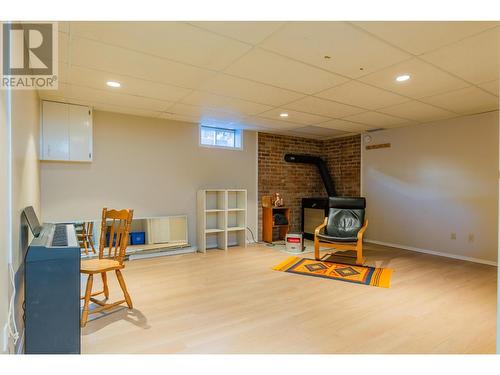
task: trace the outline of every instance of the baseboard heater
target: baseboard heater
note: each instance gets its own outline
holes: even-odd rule
[[[331,196],[337,196],[334,184],[325,161],[321,158],[313,155],[290,154],[286,154],[284,158],[286,162],[294,163],[311,164],[317,167],[321,178],[328,196],[329,197],[323,197],[303,198],[301,206],[301,230],[304,234],[304,238],[309,239],[314,239],[314,229],[321,224],[326,216],[328,216],[328,198]]]

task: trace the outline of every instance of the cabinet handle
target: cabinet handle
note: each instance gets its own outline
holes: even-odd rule
[[[89,159],[91,159],[91,153],[89,153]]]

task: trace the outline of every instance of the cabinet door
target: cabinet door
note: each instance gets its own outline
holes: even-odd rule
[[[92,126],[91,113],[89,107],[74,105],[68,105],[69,109],[69,145],[70,155],[69,160],[74,161],[92,161]]]
[[[44,101],[42,107],[42,159],[47,160],[69,160],[69,116],[68,105],[62,103],[50,102]]]

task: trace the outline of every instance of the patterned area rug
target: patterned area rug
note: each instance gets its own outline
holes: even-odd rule
[[[298,274],[325,278],[344,281],[354,283],[380,287],[389,288],[392,274],[392,269],[378,268],[363,266],[351,265],[321,261],[317,261],[313,259],[294,257],[289,257],[288,259],[274,267],[273,270],[293,273]]]

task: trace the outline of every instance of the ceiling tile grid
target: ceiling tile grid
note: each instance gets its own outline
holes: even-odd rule
[[[495,22],[446,22],[424,21],[396,21],[392,22],[374,21],[368,22],[354,22],[352,23],[388,42],[412,54],[417,55],[423,54],[437,49],[461,40],[499,25]]]
[[[379,40],[345,22],[289,22],[284,26],[264,41],[261,45],[265,49],[279,53],[283,55],[351,78],[355,78],[367,73],[375,71],[411,57],[410,55]]]
[[[251,51],[228,67],[223,72],[236,76],[294,91],[307,94],[311,94],[328,88],[347,81],[347,79],[335,74],[319,69],[310,66],[258,48]]]
[[[498,109],[498,83],[500,59],[499,22],[206,22],[60,22],[59,33],[60,90],[54,91],[40,91],[40,98],[92,105],[97,109],[190,122],[208,122],[225,126],[285,132],[311,137],[334,137],[381,127],[404,126]],[[394,79],[403,73],[411,76],[408,81],[398,82]],[[118,81],[121,88],[107,88],[106,81]],[[285,111],[289,117],[279,117]]]
[[[466,88],[434,96],[423,98],[421,100],[426,103],[463,115],[489,111],[497,109],[499,101],[498,97],[476,87],[471,86]]]

